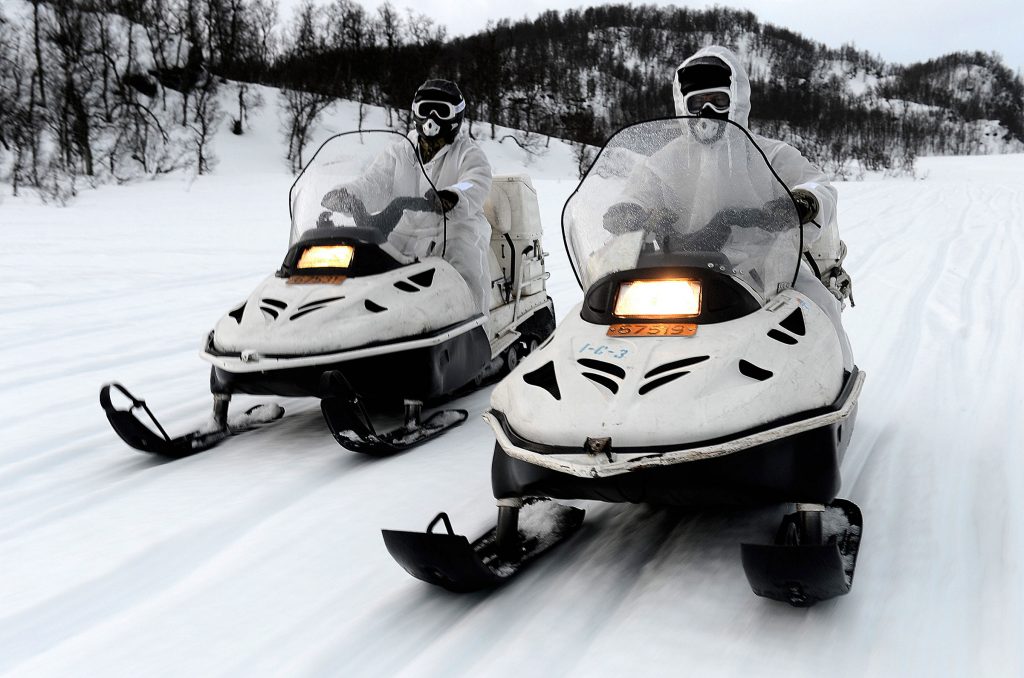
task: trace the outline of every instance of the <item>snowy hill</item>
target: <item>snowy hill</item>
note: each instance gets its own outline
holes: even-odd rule
[[[331,439],[314,401],[281,400],[288,413],[279,424],[192,458],[165,464],[127,448],[109,429],[95,398],[100,384],[115,378],[144,396],[174,434],[208,415],[207,366],[196,357],[201,339],[218,317],[280,263],[288,233],[286,195],[290,185],[271,93],[248,135],[217,135],[217,174],[190,180],[177,176],[86,192],[67,210],[4,194],[0,206],[0,409],[4,415],[0,463],[0,673],[31,676],[103,675],[586,676],[655,675],[738,676],[1008,676],[1024,674],[1024,463],[1019,453],[1024,409],[1018,354],[1024,342],[1024,155],[920,159],[921,180],[891,179],[839,184],[841,225],[858,306],[844,313],[858,363],[868,374],[841,491],[864,509],[866,530],[852,593],[805,611],[754,597],[741,571],[738,543],[762,538],[777,522],[773,512],[685,512],[646,506],[589,504],[584,531],[510,585],[493,593],[456,596],[412,580],[387,556],[379,528],[421,529],[438,510],[448,510],[457,530],[475,535],[493,520],[488,468],[494,439],[479,417],[489,401],[486,389],[458,402],[472,413],[469,422],[434,442],[392,459],[369,459],[343,450]],[[572,149],[553,140],[546,156],[528,157],[512,143],[484,142],[496,172],[530,172],[540,195],[552,294],[559,319],[582,297],[561,246],[560,206],[576,184]],[[354,105],[341,104],[317,131],[317,140],[355,125]]]

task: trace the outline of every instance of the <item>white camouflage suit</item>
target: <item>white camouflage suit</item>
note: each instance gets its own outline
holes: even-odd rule
[[[765,153],[773,168],[791,190],[802,188],[814,194],[819,204],[819,211],[813,223],[805,224],[803,236],[805,251],[809,251],[815,259],[838,258],[840,242],[837,220],[837,192],[823,172],[812,165],[797,149],[782,141],[752,134],[755,141]],[[730,103],[729,119],[749,129],[750,97],[750,83],[744,68],[735,54],[725,47],[709,45],[682,62],[676,72],[698,58],[712,56],[724,61],[731,68]],[[675,82],[673,90],[677,115],[688,116],[679,85]]]
[[[804,249],[814,258],[822,272],[839,262],[840,242],[837,220],[837,192],[824,173],[809,162],[797,149],[782,141],[752,134],[753,138],[766,155],[772,167],[791,190],[799,188],[809,191],[818,199],[819,211],[813,221],[802,226]],[[707,46],[682,62],[675,72],[701,57],[717,57],[731,68],[729,119],[748,129],[750,108],[750,84],[746,71],[735,54],[726,48],[719,46]],[[811,298],[828,314],[839,331],[846,363],[852,365],[852,352],[841,323],[842,304],[812,272],[806,262],[802,262],[794,288]],[[673,91],[677,115],[688,116],[679,83],[674,79]]]
[[[489,266],[487,256],[491,228],[483,212],[483,205],[490,192],[492,180],[491,168],[484,152],[462,129],[451,143],[445,145],[423,168],[438,191],[450,191],[458,195],[458,202],[447,214],[447,228],[437,214],[407,211],[387,240],[401,254],[412,257],[443,256],[465,279],[479,312],[488,315],[491,296]],[[371,196],[386,196],[386,200],[400,196],[422,196],[432,187],[423,174],[414,148],[418,148],[418,136],[415,130],[408,135],[413,144],[398,140],[378,156],[359,179],[345,188],[362,199],[371,211],[383,208]]]

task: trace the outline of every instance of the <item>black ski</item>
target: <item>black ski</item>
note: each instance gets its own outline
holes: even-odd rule
[[[352,451],[379,456],[391,455],[423,443],[464,422],[468,417],[468,411],[459,409],[439,410],[421,421],[422,402],[414,400],[405,401],[404,424],[386,432],[378,432],[362,400],[339,370],[324,373],[322,380],[322,391],[328,395],[321,399],[321,410],[330,431],[339,444]]]
[[[837,498],[822,512],[820,538],[807,543],[800,543],[796,514],[789,514],[783,519],[773,545],[741,544],[741,554],[744,571],[755,594],[801,607],[808,607],[818,602],[848,593],[852,585],[861,536],[863,520],[860,509],[851,502]]]
[[[522,507],[524,517],[519,521],[520,508],[500,507],[498,526],[471,543],[463,536],[454,534],[448,515],[442,512],[430,522],[425,533],[382,530],[385,545],[394,559],[412,576],[455,592],[468,592],[496,586],[510,579],[550,549],[570,537],[582,524],[585,513],[583,509],[551,503],[546,500],[532,500]],[[447,533],[434,533],[433,528],[442,521]]]
[[[171,438],[142,399],[137,398],[119,383],[114,382],[101,387],[100,402],[113,429],[124,442],[135,449],[169,459],[179,459],[210,449],[229,437],[254,430],[283,416],[284,409],[273,403],[256,405],[242,414],[227,420],[225,426],[194,431],[175,438]],[[131,402],[129,409],[118,409],[112,402],[110,392],[114,388]],[[159,433],[155,432],[135,415],[135,410],[144,411]]]

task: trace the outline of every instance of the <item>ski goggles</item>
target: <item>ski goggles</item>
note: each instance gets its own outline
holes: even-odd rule
[[[714,112],[721,114],[728,113],[730,106],[730,95],[728,90],[723,88],[715,88],[695,91],[685,95],[683,100],[685,109],[688,114],[697,115],[706,106],[710,106]]]
[[[440,120],[449,120],[453,119],[465,109],[465,100],[456,105],[445,101],[427,100],[413,101],[412,108],[413,115],[419,118],[425,118],[432,116]]]

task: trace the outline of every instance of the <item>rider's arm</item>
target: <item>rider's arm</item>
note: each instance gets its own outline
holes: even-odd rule
[[[792,146],[779,142],[778,147],[768,156],[772,166],[791,190],[800,189],[806,190],[815,196],[818,204],[818,213],[814,218],[814,223],[809,223],[804,226],[804,241],[806,245],[817,240],[820,234],[820,227],[829,223],[835,218],[837,206],[837,192],[824,173],[813,165]]]
[[[492,180],[492,174],[490,165],[484,153],[475,143],[470,143],[460,159],[458,171],[458,181],[451,185],[437,188],[443,197],[445,191],[449,191],[457,196],[456,204],[448,211],[449,217],[458,220],[470,219],[473,215],[482,213],[484,204],[490,192]]]

